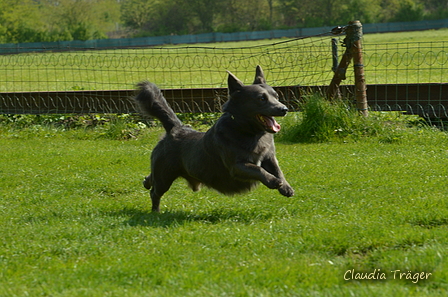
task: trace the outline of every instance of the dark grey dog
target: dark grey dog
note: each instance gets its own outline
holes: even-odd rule
[[[280,130],[280,126],[273,117],[278,116],[284,116],[288,110],[285,105],[278,101],[278,95],[273,88],[267,85],[261,66],[257,66],[254,84],[246,86],[230,72],[228,78],[229,100],[223,105],[223,114],[215,124],[206,132],[198,132],[182,124],[168,104],[157,86],[149,82],[138,83],[139,93],[135,99],[142,111],[159,119],[166,130],[166,134],[153,150],[151,157],[151,174],[144,179],[144,187],[150,190],[153,211],[159,211],[160,200],[163,194],[168,191],[174,180],[180,177],[185,178],[194,191],[198,191],[202,184],[228,195],[249,191],[260,182],[272,189],[277,189],[283,196],[291,197],[295,192],[285,179],[276,159],[273,134]]]

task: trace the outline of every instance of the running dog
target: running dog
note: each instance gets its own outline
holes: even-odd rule
[[[149,190],[152,202],[152,210],[156,212],[160,211],[160,199],[168,191],[174,180],[180,177],[186,179],[192,190],[198,191],[202,184],[227,195],[231,195],[250,191],[260,182],[271,189],[277,189],[283,195],[289,197],[294,195],[294,191],[285,178],[276,159],[273,135],[279,131],[281,127],[273,117],[280,116],[285,116],[288,110],[286,106],[279,102],[279,97],[273,88],[266,84],[265,76],[261,67],[257,65],[255,79],[252,85],[245,85],[232,73],[228,72],[228,83],[229,99],[223,106],[223,113],[216,123],[206,132],[199,132],[184,125],[169,106],[158,87],[154,84],[146,81],[138,84],[138,95],[134,98],[142,112],[159,119],[167,133],[155,147],[151,156],[151,174],[146,177],[143,183],[144,187]]]

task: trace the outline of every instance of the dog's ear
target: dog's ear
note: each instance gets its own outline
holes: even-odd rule
[[[266,84],[266,82],[263,71],[260,65],[257,65],[256,70],[255,80],[254,80],[253,84]]]
[[[229,71],[227,71],[229,75],[228,78],[228,82],[229,94],[231,94],[236,91],[240,90],[244,85],[238,78]]]

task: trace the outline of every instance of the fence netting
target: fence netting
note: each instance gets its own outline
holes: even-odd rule
[[[226,87],[227,70],[237,75],[243,82],[251,83],[256,65],[261,64],[271,85],[306,85],[325,84],[331,77],[331,45],[326,35],[312,38],[292,39],[280,42],[241,47],[228,47],[225,43],[219,44],[215,47],[199,46],[169,46],[142,48],[49,52],[39,52],[0,56],[0,75],[1,79],[0,92],[35,92],[86,90],[115,90],[132,89],[140,80],[149,80],[164,88],[213,88]]]
[[[243,46],[239,43],[218,43],[211,45],[174,45],[128,48],[71,50],[67,49],[45,51],[41,48],[18,54],[0,54],[0,113],[56,113],[135,112],[130,97],[137,81],[150,80],[167,91],[166,95],[176,101],[177,112],[206,112],[219,110],[220,103],[215,101],[225,100],[227,83],[227,69],[247,84],[253,83],[255,65],[262,66],[269,84],[275,87],[313,87],[328,86],[333,76],[333,66],[332,38],[337,38],[339,59],[345,50],[343,46],[344,35],[335,36],[329,32],[324,34],[301,38],[253,41]],[[446,116],[448,101],[446,92],[448,52],[448,42],[363,44],[364,66],[368,93],[370,106],[376,109],[414,111],[415,107],[407,108],[415,102],[422,111],[437,108],[437,116]],[[353,85],[353,70],[348,68],[344,85]],[[406,85],[425,84],[438,84],[429,88],[407,88]],[[296,93],[286,99],[297,100]],[[415,89],[419,92],[417,97],[410,91]],[[388,85],[395,85],[394,89],[388,89]],[[189,102],[194,101],[194,109]]]

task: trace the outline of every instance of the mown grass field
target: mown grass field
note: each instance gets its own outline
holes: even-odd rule
[[[286,39],[223,43],[167,46],[143,49],[94,50],[65,52],[33,53],[0,56],[1,92],[42,91],[100,90],[133,89],[136,82],[146,79],[151,80],[163,88],[177,88],[226,87],[226,70],[230,70],[246,83],[253,81],[253,70],[258,63],[262,66],[270,83],[275,86],[302,85],[329,85],[332,75],[331,36],[323,38],[310,38],[282,44]],[[365,34],[364,39],[364,61],[367,84],[394,83],[437,83],[446,82],[448,58],[448,29],[426,31],[379,34]],[[351,83],[353,75],[349,70],[347,84]],[[345,48],[340,47],[340,56]]]
[[[208,189],[195,193],[188,189],[184,181],[178,180],[163,198],[160,215],[151,213],[149,194],[141,185],[142,177],[148,173],[150,153],[163,131],[159,128],[146,128],[132,140],[112,140],[104,130],[74,129],[68,130],[32,124],[20,127],[3,122],[0,126],[0,235],[0,296],[276,296],[445,296],[448,285],[448,203],[446,189],[448,177],[448,135],[438,130],[397,126],[392,137],[375,137],[305,144],[277,141],[278,159],[287,178],[296,191],[295,197],[287,198],[262,186],[245,195],[226,197]],[[356,274],[387,279],[371,280],[357,280]]]

